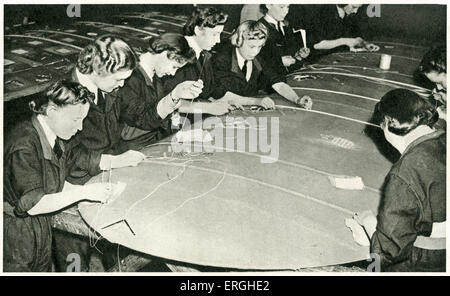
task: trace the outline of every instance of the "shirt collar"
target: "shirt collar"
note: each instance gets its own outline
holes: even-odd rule
[[[336,4],[337,11],[340,18],[343,19],[345,17],[345,13],[344,9],[340,7],[337,5]]]
[[[146,78],[146,83],[148,79],[151,85],[152,81],[153,83],[154,70],[149,67],[144,62],[140,61],[139,65],[142,70],[142,71],[144,75],[145,80]],[[149,84],[148,82],[147,84]]]
[[[277,23],[278,23],[273,17],[268,14],[265,14],[264,18],[267,22],[272,24],[276,26],[274,27],[277,27]],[[281,26],[283,25],[283,22],[280,22]]]
[[[80,84],[85,87],[97,97],[98,89],[98,87],[91,81],[87,75],[83,74],[77,69],[76,70],[76,75]]]
[[[242,69],[242,67],[243,67],[246,60],[243,58],[238,49],[239,48],[235,48],[236,52],[236,55],[239,68]],[[248,62],[250,62],[249,60]]]
[[[194,51],[196,55],[196,57],[198,60],[202,51],[203,51],[195,40],[193,36],[185,36],[185,38],[187,41],[189,45]]]
[[[47,124],[45,121],[45,120],[41,114],[39,114],[36,116],[44,132],[44,134],[48,142],[52,148],[54,147],[57,136],[56,135]]]

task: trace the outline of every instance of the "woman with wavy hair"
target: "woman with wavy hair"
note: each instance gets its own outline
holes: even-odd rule
[[[51,215],[56,212],[82,199],[105,202],[110,193],[104,184],[92,184],[85,186],[76,186],[65,182],[67,162],[66,148],[61,140],[68,140],[83,128],[83,120],[87,115],[93,94],[77,83],[63,80],[55,83],[48,88],[43,95],[30,102],[30,107],[34,114],[30,119],[20,123],[9,133],[5,140],[3,192],[4,199],[3,206],[3,270],[11,272],[26,271],[38,272],[51,271],[52,263],[52,240]]]
[[[384,189],[377,217],[367,211],[356,215],[356,220],[365,228],[366,232],[371,239],[371,252],[379,255],[382,271],[413,271],[417,272],[430,271],[445,271],[446,260],[445,239],[446,204],[446,131],[436,131],[433,127],[438,118],[436,107],[427,100],[413,92],[405,89],[397,89],[386,93],[377,105],[377,110],[381,116],[381,126],[387,141],[401,153],[401,157],[392,167],[386,178]]]

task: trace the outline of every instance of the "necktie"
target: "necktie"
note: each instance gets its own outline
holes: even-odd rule
[[[242,68],[242,73],[243,71],[244,76],[246,79],[247,81],[247,65],[248,61],[246,61],[248,60],[244,61],[244,64]]]
[[[284,35],[282,29],[281,25],[282,27],[282,25],[280,21],[278,21],[277,24],[277,30],[278,30],[280,34]]]
[[[59,160],[62,157],[63,153],[61,146],[60,146],[58,138],[55,141],[55,146],[54,144],[53,150]]]
[[[199,57],[197,66],[199,71],[199,79],[203,79],[202,78],[201,76],[203,75],[205,63],[206,57],[206,53],[203,49],[201,52]]]
[[[105,99],[103,95],[103,92],[99,89],[98,88],[97,97],[97,106],[102,110],[104,110],[105,106]]]

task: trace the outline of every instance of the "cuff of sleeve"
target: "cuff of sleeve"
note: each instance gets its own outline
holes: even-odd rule
[[[114,156],[113,155],[105,154],[101,154],[99,164],[99,169],[102,170],[107,170],[112,168],[112,161]]]
[[[29,191],[22,196],[21,197],[17,204],[16,208],[14,210],[15,215],[19,217],[24,217],[28,215],[27,212],[36,205],[45,194],[43,188],[39,186]]]
[[[162,99],[158,102],[157,108],[157,112],[161,119],[165,119],[168,115],[172,113],[174,110],[175,105],[170,97],[170,95],[168,95]]]

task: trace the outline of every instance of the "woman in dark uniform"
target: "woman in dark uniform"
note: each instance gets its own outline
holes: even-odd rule
[[[182,34],[167,33],[151,40],[147,51],[141,55],[139,64],[125,84],[117,93],[117,100],[120,104],[120,119],[127,126],[115,136],[121,137],[121,151],[132,149],[138,149],[162,139],[171,133],[170,115],[179,109],[183,110],[181,99],[195,99],[202,91],[202,84],[197,81],[187,80],[176,85],[169,94],[165,95],[161,79],[165,76],[173,76],[182,66],[187,67],[195,60],[195,53]],[[225,105],[223,111],[219,111],[219,115],[229,111]],[[216,112],[211,108],[204,108],[212,113]],[[213,107],[219,104],[208,104]]]
[[[299,98],[295,91],[286,83],[286,78],[270,64],[259,58],[259,54],[267,39],[268,35],[267,29],[261,22],[253,21],[246,21],[239,25],[239,26],[232,35],[229,42],[223,45],[213,57],[213,67],[216,78],[216,87],[213,93],[213,97],[222,101],[226,101],[235,105],[259,105],[265,108],[274,108],[274,102],[268,96],[262,99],[257,97],[261,91],[274,89],[279,95],[292,102],[298,104],[306,108],[310,108],[312,104],[311,98],[307,97]]]
[[[9,133],[5,140],[4,161],[4,180],[3,193],[4,197],[3,270],[11,272],[22,271],[31,271],[36,272],[51,271],[52,261],[52,233],[50,221],[52,213],[82,199],[87,198],[98,201],[105,201],[108,194],[106,184],[94,184],[87,186],[77,186],[65,183],[66,173],[66,155],[64,145],[61,140],[69,140],[77,131],[82,129],[82,123],[89,110],[89,102],[93,96],[88,90],[76,83],[63,80],[51,85],[47,90],[44,95],[31,102],[30,106],[34,114],[30,119],[20,123]]]
[[[212,7],[205,7],[201,8],[197,7],[193,11],[191,16],[183,28],[183,34],[189,45],[195,54],[194,62],[179,69],[175,75],[164,79],[164,86],[169,93],[175,86],[184,81],[193,81],[202,80],[203,84],[203,90],[199,97],[201,99],[209,99],[214,86],[214,75],[211,62],[211,51],[213,47],[221,41],[220,36],[223,31],[228,15],[225,14]]]
[[[177,71],[174,76],[168,76],[163,79],[165,91],[167,93],[171,92],[176,86],[185,81],[196,81],[201,84],[202,89],[200,94],[195,102],[182,102],[180,112],[185,113],[201,112],[216,115],[221,115],[228,112],[228,108],[221,101],[217,104],[211,104],[210,98],[215,87],[215,76],[211,61],[212,54],[211,53],[212,48],[221,41],[220,37],[228,17],[229,16],[211,7],[196,7],[190,18],[186,23],[183,29],[184,37],[195,54],[194,62],[186,65]]]
[[[411,91],[404,89],[397,89],[387,93],[377,105],[377,109],[380,113],[382,120],[381,124],[386,138],[401,154],[400,159],[392,167],[386,179],[383,195],[376,219],[369,211],[357,214],[356,219],[365,229],[371,240],[371,252],[379,255],[382,271],[410,271],[417,272],[432,271],[436,272],[445,271],[446,262],[445,237],[446,205],[446,131],[437,131],[432,128],[438,117],[436,109],[430,102]]]
[[[289,12],[289,5],[285,4],[262,4],[260,9],[264,12],[264,16],[258,20],[268,29],[268,38],[259,56],[266,61],[273,61],[274,65],[281,73],[286,74],[286,70],[292,71],[300,68],[304,61],[310,54],[310,49],[303,42],[300,33],[294,33],[293,29],[285,18]]]
[[[368,21],[368,17],[366,13],[366,8],[359,4],[338,4],[336,5],[323,5],[314,16],[314,20],[312,26],[312,32],[311,36],[313,48],[323,54],[327,54],[340,49],[343,47],[347,47],[352,51],[359,49],[374,51],[379,50],[379,47],[371,43],[364,41],[369,29],[367,25]],[[318,52],[313,52],[316,56]]]

